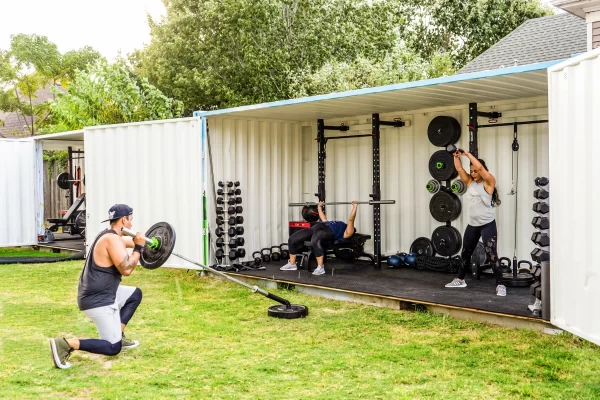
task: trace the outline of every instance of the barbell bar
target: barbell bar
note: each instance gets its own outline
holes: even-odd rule
[[[286,308],[292,308],[293,305],[287,300],[266,291],[260,288],[256,285],[252,286],[244,282],[230,276],[222,272],[190,259],[182,255],[176,253],[172,251],[175,243],[174,236],[174,231],[168,223],[159,223],[150,228],[148,232],[150,232],[157,226],[164,228],[166,232],[172,232],[173,238],[168,240],[169,248],[165,249],[163,245],[163,241],[156,237],[149,238],[145,235],[143,238],[147,245],[154,250],[161,250],[166,254],[173,255],[192,264],[199,266],[245,287],[249,289],[254,293],[258,293],[268,298],[286,306]],[[122,226],[121,232],[128,236],[135,237],[136,232]],[[157,268],[163,264],[161,264],[153,268]],[[146,267],[143,263],[142,265]]]
[[[75,182],[82,182],[85,186],[85,175],[83,179],[73,179],[73,177],[67,172],[63,172],[57,176],[56,182],[57,182],[58,187],[65,190],[69,189],[71,185]]]
[[[394,204],[397,202],[394,200],[373,200],[369,201],[360,201],[356,203],[361,204],[367,204],[372,205],[381,204],[379,205],[386,204]],[[290,208],[291,207],[300,206],[315,205],[318,203],[314,202],[305,202],[303,203],[289,203]],[[353,203],[351,202],[327,202],[326,201],[325,206],[332,205],[350,205]]]

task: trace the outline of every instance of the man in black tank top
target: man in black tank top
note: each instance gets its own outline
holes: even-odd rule
[[[110,221],[110,228],[103,231],[97,236],[88,253],[79,281],[77,302],[79,309],[95,323],[100,339],[67,339],[60,337],[49,339],[51,353],[53,362],[57,368],[66,369],[72,365],[67,361],[73,350],[80,350],[103,355],[116,355],[123,349],[137,347],[140,342],[127,339],[124,334],[125,327],[135,312],[142,299],[142,293],[139,288],[121,285],[122,276],[129,276],[137,265],[145,242],[142,234],[138,232],[134,239],[121,235],[121,227],[131,229],[133,217],[133,209],[123,204],[117,204],[109,209],[109,218],[102,222]],[[134,248],[130,256],[126,248]]]

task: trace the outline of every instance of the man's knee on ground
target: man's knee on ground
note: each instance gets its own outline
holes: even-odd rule
[[[117,342],[110,345],[110,349],[107,351],[106,355],[111,356],[115,356],[119,354],[121,352],[122,348],[122,342],[121,340]]]

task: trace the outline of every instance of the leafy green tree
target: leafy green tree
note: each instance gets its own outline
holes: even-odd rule
[[[52,125],[45,132],[56,132],[80,129],[87,126],[176,118],[181,116],[183,108],[181,102],[168,97],[148,82],[146,78],[137,78],[122,59],[112,64],[102,61],[91,67],[87,72],[79,70],[75,71],[75,77],[66,93],[56,91],[57,99],[50,104]]]
[[[553,11],[538,0],[396,0],[398,9],[402,9],[409,20],[410,29],[405,30],[405,38],[411,47],[415,49],[423,58],[428,59],[433,55],[439,53],[449,53],[452,58],[454,67],[458,69],[480,54],[529,19],[552,15]]]
[[[68,86],[68,82],[74,75],[76,70],[85,70],[88,64],[92,63],[101,58],[100,54],[90,47],[86,47],[61,54],[54,43],[50,42],[46,36],[18,34],[11,36],[11,45],[9,50],[0,51],[0,111],[17,113],[26,125],[26,132],[10,132],[19,135],[33,135],[46,124],[49,113],[48,101],[37,98],[40,90],[61,84],[64,89]]]
[[[370,59],[380,59],[394,48],[398,33],[402,28],[404,18],[387,1],[341,0],[209,0],[200,2],[196,0],[163,0],[166,7],[166,17],[159,21],[149,19],[152,41],[146,48],[131,55],[130,60],[139,74],[146,77],[168,95],[183,101],[187,112],[256,103],[294,97],[294,83],[315,72],[331,60],[351,63],[360,56],[368,54]]]

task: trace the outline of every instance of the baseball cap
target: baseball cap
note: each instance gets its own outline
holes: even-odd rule
[[[100,222],[106,222],[112,220],[119,219],[119,218],[131,215],[133,213],[133,209],[130,207],[124,204],[114,204],[109,210],[108,215],[108,219]]]

